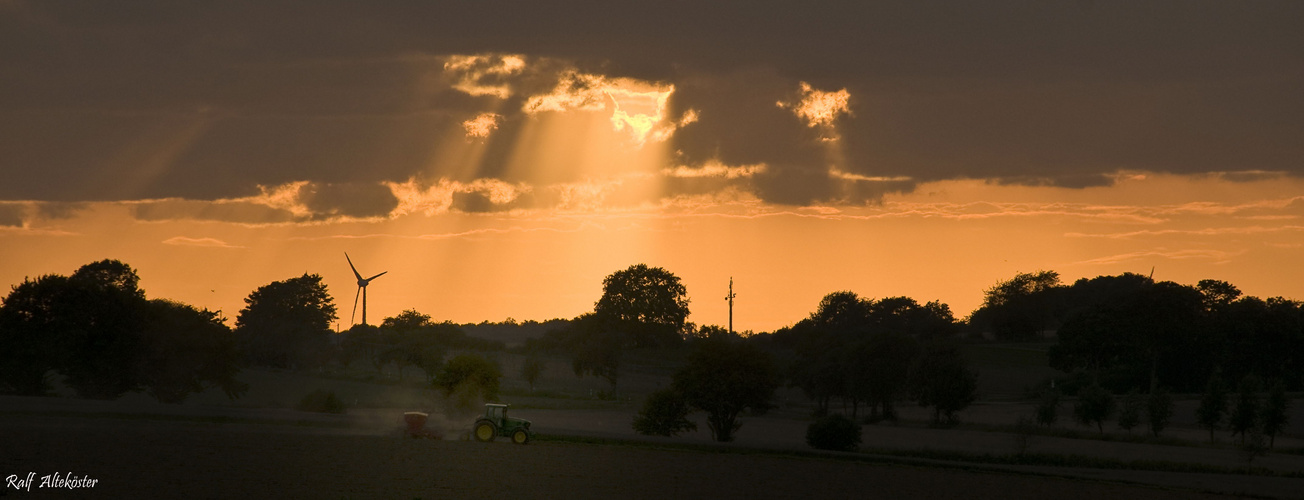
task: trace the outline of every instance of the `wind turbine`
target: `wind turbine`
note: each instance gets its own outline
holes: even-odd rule
[[[351,318],[351,325],[357,310],[357,303],[360,294],[362,301],[362,324],[366,326],[366,288],[371,281],[387,273],[387,271],[380,273],[369,278],[363,278],[351,261],[346,252],[346,258],[357,280],[358,287],[358,291],[355,295],[355,301]]]

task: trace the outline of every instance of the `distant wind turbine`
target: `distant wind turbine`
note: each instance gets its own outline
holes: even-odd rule
[[[366,288],[371,281],[387,273],[386,271],[365,279],[361,275],[351,261],[346,251],[346,258],[357,280],[358,287],[358,291],[355,295],[355,301],[351,318],[351,325],[357,310],[357,304],[359,296],[361,296],[362,302],[362,324],[367,325],[366,314]]]

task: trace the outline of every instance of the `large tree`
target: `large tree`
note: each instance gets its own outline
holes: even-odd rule
[[[336,317],[336,308],[320,275],[306,273],[300,277],[274,282],[256,289],[245,299],[246,307],[240,311],[236,324],[236,330],[246,359],[253,364],[281,368],[309,366],[319,364],[324,360],[331,333],[330,324]]]
[[[100,399],[113,399],[141,387],[137,371],[141,357],[145,350],[141,332],[147,326],[145,292],[138,287],[139,279],[135,270],[121,261],[106,259],[82,266],[69,277],[67,293],[75,306],[62,314],[71,321],[70,328],[63,331],[65,355],[61,371],[67,384],[82,397]]]
[[[223,322],[218,313],[167,300],[150,300],[148,307],[148,325],[143,334],[146,347],[138,373],[146,393],[165,403],[180,403],[190,394],[200,392],[209,387],[219,387],[232,399],[237,398],[247,389],[247,385],[234,379],[238,372],[238,354],[234,334]]]
[[[867,339],[858,342],[847,348],[845,361],[847,392],[854,402],[865,401],[870,405],[871,419],[896,420],[896,414],[893,403],[906,392],[910,368],[920,349],[917,341],[905,334],[890,331],[872,335]]]
[[[660,267],[650,267],[645,264],[637,264],[616,272],[604,278],[602,297],[595,304],[594,314],[606,329],[620,330],[627,333],[636,347],[651,347],[677,344],[685,333],[686,319],[689,313],[686,290],[679,278],[672,273]]]
[[[1190,388],[1192,379],[1207,373],[1208,353],[1212,347],[1207,338],[1200,335],[1201,295],[1195,288],[1169,282],[1150,284],[1104,299],[1087,309],[1078,312],[1059,329],[1059,341],[1048,353],[1051,367],[1068,372],[1080,369],[1089,371],[1095,380],[1118,389],[1141,386],[1153,389],[1159,385]]]
[[[1061,286],[1056,271],[1039,271],[1034,273],[1019,273],[1009,280],[998,283],[985,291],[984,304],[970,317],[972,327],[991,332],[997,338],[1013,340],[1027,340],[1040,337],[1044,331],[1053,327],[1059,308]]]
[[[73,327],[68,311],[75,305],[66,291],[69,289],[68,278],[60,275],[46,275],[33,280],[29,279],[14,287],[0,308],[0,385],[5,391],[23,395],[46,395],[51,388],[49,373],[62,365],[65,350],[61,344],[68,330]]]
[[[609,329],[593,314],[586,314],[574,319],[566,333],[566,343],[572,355],[572,367],[576,376],[592,375],[607,380],[614,391],[617,385],[625,343],[625,336],[620,331]]]
[[[968,368],[967,364],[957,347],[938,346],[929,349],[916,361],[911,371],[910,388],[917,402],[922,406],[933,406],[933,424],[942,424],[944,416],[947,424],[957,423],[957,413],[970,405],[976,397],[977,383],[977,374]]]
[[[739,414],[746,409],[763,410],[770,408],[770,401],[780,382],[778,370],[769,355],[744,341],[723,339],[708,339],[697,343],[688,357],[686,365],[674,375],[674,387],[690,406],[706,412],[708,425],[714,440],[722,442],[732,441],[735,433],[740,427]]]

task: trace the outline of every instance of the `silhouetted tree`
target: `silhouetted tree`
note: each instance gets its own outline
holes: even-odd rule
[[[1263,433],[1269,437],[1269,447],[1275,447],[1275,436],[1283,430],[1289,421],[1289,403],[1284,384],[1278,379],[1271,384],[1261,417]]]
[[[826,295],[822,299],[815,312],[811,315],[810,319],[816,329],[834,335],[863,332],[870,323],[872,302],[861,298],[852,291],[838,291]]]
[[[1215,370],[1210,377],[1200,403],[1197,409],[1197,422],[1204,428],[1209,430],[1211,444],[1214,440],[1214,433],[1220,426],[1227,412],[1226,387],[1219,370]]]
[[[584,314],[572,322],[568,343],[572,353],[572,368],[577,377],[591,375],[605,379],[610,383],[614,392],[617,385],[621,360],[625,346],[625,336],[620,332],[605,328],[602,322],[594,314]]]
[[[524,380],[528,383],[531,391],[533,391],[536,383],[545,368],[545,362],[541,359],[535,356],[528,356],[523,363],[521,375]]]
[[[1236,405],[1233,408],[1229,416],[1229,429],[1235,435],[1240,434],[1242,444],[1246,443],[1246,433],[1255,428],[1259,425],[1259,417],[1261,404],[1259,392],[1262,387],[1260,380],[1251,374],[1242,379],[1238,386]]]
[[[1221,342],[1216,351],[1221,354],[1221,365],[1230,380],[1237,380],[1249,374],[1268,379],[1281,379],[1289,385],[1299,386],[1304,380],[1304,357],[1297,354],[1304,351],[1304,307],[1298,302],[1277,297],[1264,300],[1254,297],[1244,297],[1214,311],[1211,318],[1212,328]]]
[[[138,373],[146,393],[163,403],[182,403],[190,394],[201,392],[207,387],[220,387],[230,399],[236,399],[249,387],[235,378],[239,371],[237,349],[233,333],[222,321],[218,313],[166,300],[150,300],[148,306],[148,325],[142,333],[146,348]]]
[[[114,399],[129,391],[144,391],[163,402],[179,402],[190,394],[211,386],[221,387],[233,399],[245,389],[234,377],[238,371],[229,330],[214,313],[171,301],[146,299],[135,270],[121,261],[105,259],[82,266],[69,277],[50,275],[16,285],[0,307],[0,385],[16,393],[34,395],[45,394],[49,387],[47,378],[52,370],[62,374],[67,385],[83,398]]]
[[[399,372],[399,382],[403,379],[404,368],[410,365],[419,367],[426,375],[428,382],[432,381],[442,366],[444,352],[434,331],[436,324],[432,322],[431,317],[409,308],[396,316],[384,318],[380,327],[382,338],[388,346],[383,356],[387,361],[395,364]],[[445,323],[444,328],[456,329],[458,327]]]
[[[367,324],[355,324],[346,331],[340,346],[342,358],[346,365],[355,360],[364,360],[369,364],[380,374],[387,363],[387,354],[389,347],[386,343],[378,326]]]
[[[1074,408],[1074,416],[1081,425],[1089,425],[1094,422],[1098,427],[1099,432],[1103,435],[1103,422],[1108,419],[1115,409],[1116,403],[1114,396],[1106,390],[1098,385],[1093,384],[1079,391],[1078,400]]]
[[[1140,423],[1144,401],[1141,395],[1136,389],[1132,389],[1123,399],[1119,409],[1119,413],[1117,421],[1119,428],[1129,432]]]
[[[947,424],[953,424],[958,422],[956,413],[966,408],[976,399],[977,381],[977,374],[969,369],[958,348],[948,346],[929,348],[912,367],[910,378],[911,393],[921,406],[930,406],[934,407],[933,424],[941,424],[943,415]]]
[[[270,283],[255,290],[245,299],[246,307],[240,311],[236,323],[236,332],[246,359],[253,364],[281,368],[319,364],[329,344],[331,320],[336,319],[336,308],[319,274],[305,274],[300,277]]]
[[[81,267],[68,278],[70,301],[77,306],[60,314],[75,326],[63,331],[65,355],[60,371],[65,377],[64,382],[82,397],[97,399],[114,399],[127,392],[141,389],[141,383],[137,370],[146,348],[141,333],[146,324],[146,302],[144,291],[138,288],[139,280],[134,269],[118,260],[101,260]]]
[[[1059,282],[1059,275],[1054,271],[1039,271],[1035,273],[1019,273],[1008,281],[1000,282],[985,291],[984,304],[970,317],[970,323],[974,327],[991,331],[995,338],[1013,340],[1027,340],[1037,338],[1053,324],[1058,307],[1058,293],[1062,288]]]
[[[1197,288],[1201,292],[1202,300],[1202,305],[1205,310],[1211,312],[1219,310],[1231,304],[1241,296],[1242,292],[1236,287],[1230,283],[1223,281],[1208,279],[1198,281]]]
[[[1191,366],[1209,346],[1191,332],[1198,332],[1201,313],[1201,299],[1198,290],[1170,282],[1158,282],[1130,291],[1130,295],[1113,297],[1073,316],[1059,329],[1059,341],[1048,353],[1051,367],[1064,371],[1089,370],[1097,382],[1106,383],[1097,374],[1109,370],[1117,376],[1115,385],[1146,385],[1152,390],[1160,384],[1185,383],[1194,371]]]
[[[461,408],[469,408],[479,401],[492,401],[497,399],[502,374],[497,364],[485,357],[473,354],[462,354],[453,358],[445,365],[432,384],[442,391],[445,397],[454,398],[454,404]]]
[[[768,409],[770,400],[779,384],[778,371],[769,355],[746,342],[722,340],[708,340],[697,343],[687,359],[687,364],[674,375],[674,388],[681,393],[690,406],[705,411],[713,439],[722,442],[732,441],[734,434],[742,424],[736,419],[743,410],[750,409],[755,411]]]
[[[634,419],[632,425],[634,430],[640,434],[660,436],[675,436],[682,432],[697,430],[696,424],[686,418],[691,410],[683,393],[672,387],[650,393],[647,398],[642,409]]]
[[[1054,389],[1050,389],[1043,392],[1036,408],[1036,420],[1038,424],[1045,426],[1051,426],[1057,421],[1061,395],[1059,391]]]
[[[67,276],[47,275],[34,280],[28,279],[21,284],[14,286],[0,308],[0,385],[6,392],[32,396],[46,395],[51,388],[49,377],[51,371],[60,367],[63,362],[64,345],[68,330],[75,327],[70,311],[77,306],[68,292],[70,287]]]
[[[858,451],[862,436],[862,430],[859,424],[843,415],[839,414],[832,414],[819,419],[809,425],[806,434],[806,443],[813,448],[838,451]]]
[[[1166,428],[1170,420],[1174,410],[1174,402],[1168,390],[1161,386],[1151,393],[1147,401],[1147,418],[1150,429],[1155,437],[1159,437],[1160,433]]]
[[[848,347],[845,352],[846,358],[843,362],[846,372],[847,393],[855,400],[868,402],[871,410],[871,419],[897,420],[893,404],[896,399],[905,394],[909,380],[910,368],[920,349],[917,342],[904,334],[885,332],[874,334]]]
[[[652,347],[678,344],[685,332],[686,320],[689,313],[686,290],[677,276],[662,268],[638,264],[605,277],[603,285],[603,295],[595,305],[594,314],[604,328],[620,330],[627,334],[636,347]]]

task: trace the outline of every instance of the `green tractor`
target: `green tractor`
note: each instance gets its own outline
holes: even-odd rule
[[[509,437],[516,444],[525,444],[534,438],[534,433],[530,429],[531,422],[523,419],[506,417],[508,405],[489,403],[485,405],[485,414],[476,420],[472,428],[472,435],[477,441],[486,442],[491,442],[497,437]]]

